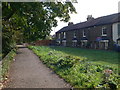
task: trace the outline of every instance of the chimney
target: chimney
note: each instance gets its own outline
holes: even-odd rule
[[[73,22],[69,22],[68,25],[68,26],[73,25]]]
[[[94,18],[93,19],[92,15],[88,15],[87,17],[87,21],[93,20]]]

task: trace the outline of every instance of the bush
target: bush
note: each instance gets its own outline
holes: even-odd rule
[[[64,53],[60,51],[57,51],[48,47],[40,46],[42,47],[36,46],[30,46],[29,48],[33,50],[47,66],[51,68],[58,74],[62,77],[73,86],[79,88],[112,88],[114,86],[116,88],[117,88],[119,84],[118,82],[119,78],[117,70],[119,69],[117,68],[112,67],[114,66],[106,65],[96,64],[96,63],[88,61],[89,60],[85,57],[79,56],[81,57],[75,56],[74,56]],[[108,72],[103,72],[106,70],[110,70],[113,72],[109,74],[105,74]]]
[[[16,49],[14,49],[10,51],[5,57],[4,59],[3,57],[2,64],[2,75],[3,81],[8,73],[8,71],[10,67],[11,62],[12,62],[14,57],[16,53]]]

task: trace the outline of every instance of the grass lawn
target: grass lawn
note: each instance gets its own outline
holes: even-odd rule
[[[112,65],[117,68],[118,68],[118,66],[120,63],[119,58],[120,60],[120,53],[113,51],[98,50],[90,49],[75,48],[67,47],[58,47],[54,46],[56,47],[52,46],[54,47],[49,47],[58,51],[61,51],[68,54],[72,55],[85,57],[90,61],[94,61],[94,63],[102,64],[107,65]]]
[[[119,66],[118,60],[118,56],[119,56],[117,52],[100,50],[84,49],[79,48],[61,47],[57,47],[53,46],[49,47],[45,46],[29,46],[30,49],[34,51],[34,53],[38,55],[39,57],[43,62],[45,64],[49,67],[53,69],[59,76],[63,78],[68,82],[74,87],[81,88],[110,88],[111,90],[115,88],[120,88],[120,78],[118,74],[118,64]]]

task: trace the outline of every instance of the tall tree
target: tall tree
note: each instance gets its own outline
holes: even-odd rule
[[[72,3],[68,2],[64,3],[58,2],[59,3],[51,2],[44,2],[46,3],[40,2],[29,2],[31,3],[25,2],[3,2],[2,5],[2,10],[3,32],[3,41],[5,45],[11,40],[8,39],[12,39],[14,41],[10,43],[12,43],[17,40],[17,34],[20,38],[21,35],[23,39],[23,40],[29,42],[34,41],[39,39],[43,39],[48,35],[49,35],[52,30],[52,27],[56,27],[57,25],[57,18],[56,20],[57,16],[61,21],[65,21],[65,22],[69,21],[70,17],[69,13],[76,13],[76,11]],[[18,35],[19,34],[14,32],[18,32],[21,34],[19,35]],[[16,36],[13,35],[15,35],[16,33]]]

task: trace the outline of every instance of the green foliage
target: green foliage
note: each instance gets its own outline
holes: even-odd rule
[[[2,5],[2,12],[3,20],[8,21],[8,20],[11,21],[15,28],[16,29],[20,29],[23,34],[25,39],[32,41],[34,41],[40,38],[45,39],[43,38],[47,37],[45,36],[50,34],[51,30],[52,27],[56,27],[57,26],[57,22],[56,17],[58,17],[63,21],[67,22],[70,18],[69,13],[76,13],[74,6],[73,7],[72,3],[63,3],[65,4],[58,2],[60,3],[50,2],[43,3],[41,2],[34,2],[30,3],[24,2],[11,2],[7,3],[3,2]]]
[[[94,63],[93,61],[89,61],[89,57],[82,56],[76,56],[72,55],[56,50],[52,47],[36,46],[30,46],[29,48],[33,50],[47,66],[51,68],[58,74],[62,77],[73,86],[79,88],[111,88],[112,90],[112,87],[117,88],[118,88],[119,84],[119,82],[118,82],[120,78],[118,75],[118,68],[110,65],[108,63],[107,65],[98,63]],[[111,74],[107,76],[106,75],[104,72],[107,68],[108,69],[112,70],[112,74]]]
[[[57,25],[57,21],[56,17],[60,18],[61,20],[67,22],[70,18],[69,14],[72,13],[76,13],[76,11],[74,7],[71,2],[66,3],[62,4],[64,3],[47,2],[45,3],[39,2],[2,2],[2,19],[3,31],[2,29],[3,35],[3,46],[6,46],[3,48],[3,52],[5,55],[14,47],[13,44],[15,42],[19,43],[26,42],[30,42],[35,41],[41,39],[45,39],[47,35],[48,37],[50,33],[52,31],[52,27],[56,27]]]
[[[12,62],[14,57],[16,53],[16,52],[15,48],[14,50],[12,50],[7,54],[5,58],[3,58],[2,63],[2,75],[3,81],[8,73],[8,71],[10,67],[11,62]]]
[[[119,56],[120,53],[112,51],[98,50],[92,49],[88,49],[76,48],[64,47],[66,48],[62,47],[49,47],[58,51],[61,51],[68,54],[78,56],[83,56],[87,58],[88,58],[88,60],[93,62],[94,60],[94,63],[104,65],[102,64],[106,65],[107,68],[107,64],[108,66],[111,65],[117,68],[119,63],[119,59],[118,61],[120,54]]]
[[[11,27],[9,27],[10,23],[11,22],[7,22],[3,21],[2,24],[3,22],[2,35],[2,56],[4,59],[4,56],[12,50],[15,46],[16,44],[15,39],[14,35],[15,37],[14,32],[12,29],[11,31]]]

